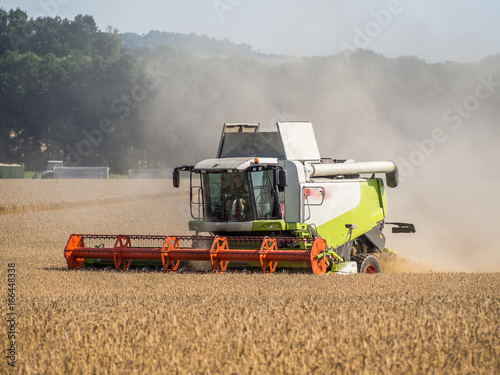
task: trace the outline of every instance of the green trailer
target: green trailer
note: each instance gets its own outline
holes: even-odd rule
[[[24,165],[18,164],[0,164],[0,179],[23,179],[24,177]]]

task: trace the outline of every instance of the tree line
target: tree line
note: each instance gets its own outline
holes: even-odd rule
[[[213,44],[214,40],[187,38],[188,48],[182,47],[182,38],[176,38],[176,46],[158,44],[159,33],[150,34],[147,39],[156,38],[154,48],[134,36],[134,44],[125,45],[123,34],[111,28],[100,30],[91,15],[79,15],[73,20],[47,17],[31,18],[22,10],[0,10],[0,162],[24,163],[29,170],[42,170],[49,159],[65,160],[70,165],[108,165],[114,173],[126,173],[129,168],[166,168],[214,156],[223,122],[260,122],[262,127],[271,127],[276,120],[312,120],[318,133],[335,135],[320,138],[320,143],[346,153],[360,142],[352,137],[352,131],[362,130],[375,140],[387,133],[406,139],[417,137],[422,129],[430,128],[429,118],[440,118],[446,108],[474,92],[478,77],[500,81],[500,55],[490,56],[477,63],[465,64],[454,63],[430,64],[416,57],[388,58],[369,51],[355,51],[348,59],[342,54],[325,57],[295,58],[232,55],[218,56],[216,49],[198,47],[204,55],[196,55],[189,47],[206,40]],[[500,89],[496,89],[491,98],[481,103],[489,121],[499,117]]]

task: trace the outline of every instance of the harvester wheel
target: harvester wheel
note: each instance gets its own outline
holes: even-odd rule
[[[371,254],[366,253],[362,254],[351,256],[351,261],[356,261],[358,268],[358,273],[369,273],[367,274],[381,273],[381,266],[377,258]]]

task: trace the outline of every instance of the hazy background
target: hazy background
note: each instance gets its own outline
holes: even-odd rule
[[[219,39],[227,38],[236,43],[245,43],[264,53],[304,56],[337,54],[340,50],[339,45],[344,42],[352,45],[356,34],[355,28],[363,29],[374,17],[372,13],[379,13],[391,4],[397,11],[377,37],[364,47],[391,57],[411,55],[433,62],[450,60],[464,62],[476,61],[489,54],[497,53],[500,40],[498,17],[500,13],[500,3],[495,0],[472,1],[468,0],[404,0],[394,1],[366,0],[350,1],[328,0],[191,0],[187,1],[167,0],[107,0],[53,0],[41,1],[5,0],[0,3],[5,8],[20,7],[35,18],[40,15],[73,19],[77,14],[92,14],[102,29],[110,25],[124,32],[147,33],[151,30],[203,34]]]
[[[170,76],[136,108],[130,120],[137,121],[138,132],[169,150],[165,165],[174,166],[181,162],[191,163],[215,154],[223,122],[259,122],[265,128],[280,120],[312,120],[322,156],[338,158],[353,158],[359,161],[394,159],[400,167],[404,180],[397,189],[389,189],[389,221],[415,222],[417,233],[413,235],[389,235],[387,246],[410,258],[447,270],[500,271],[500,251],[496,238],[500,200],[497,194],[500,177],[500,56],[500,3],[493,1],[402,1],[398,2],[374,1],[343,2],[337,1],[112,1],[107,2],[54,0],[49,8],[36,1],[1,1],[0,5],[6,9],[20,7],[32,17],[42,16],[74,18],[79,13],[93,15],[100,28],[115,27],[121,32],[147,33],[152,29],[170,32],[195,33],[246,44],[265,54],[292,55],[297,57],[190,56],[186,59],[165,60],[160,68]],[[342,52],[341,46],[359,46],[368,51]],[[387,16],[390,4],[397,4],[398,11]],[[109,137],[119,143],[119,130]],[[439,141],[430,141],[437,131]]]

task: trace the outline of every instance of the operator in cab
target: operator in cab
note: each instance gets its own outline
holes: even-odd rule
[[[226,209],[229,214],[230,219],[236,221],[241,221],[248,220],[247,215],[248,206],[247,205],[250,193],[249,187],[247,182],[242,180],[241,174],[237,173],[233,175],[232,174],[230,183],[227,184],[224,195],[226,199]]]

